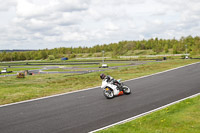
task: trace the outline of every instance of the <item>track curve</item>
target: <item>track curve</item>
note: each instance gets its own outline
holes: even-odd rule
[[[159,107],[183,98],[200,92],[200,63],[196,63],[185,67],[151,76],[134,80],[130,80],[124,83],[132,89],[132,95],[125,95],[117,97],[111,100],[109,100],[104,97],[100,88],[97,88],[79,92],[50,98],[8,106],[0,107],[0,129],[1,133],[20,133],[24,132],[35,133],[82,133],[88,132],[128,118],[145,112]]]

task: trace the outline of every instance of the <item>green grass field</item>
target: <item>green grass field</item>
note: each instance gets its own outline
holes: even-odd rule
[[[40,68],[14,68],[10,67],[12,68],[7,68],[7,71],[18,71],[31,70],[42,69]],[[0,67],[0,72],[2,70]]]
[[[188,99],[174,105],[172,105],[163,109],[150,114],[137,119],[120,125],[115,126],[105,130],[100,131],[97,133],[200,133],[200,110],[199,112],[200,106],[200,95],[194,98]]]
[[[14,71],[11,73],[1,73],[0,75],[4,75],[17,74],[17,72],[22,72],[26,70],[32,70],[41,69],[39,68],[15,68],[9,67],[11,68],[7,68],[7,71]],[[4,68],[0,68],[0,72],[2,69]]]
[[[36,98],[57,94],[73,91],[92,87],[99,86],[101,83],[99,76],[101,72],[97,72],[93,73],[90,73],[82,75],[79,75],[69,76],[69,74],[41,74],[37,75],[29,76],[23,79],[17,79],[15,76],[11,77],[1,77],[0,84],[0,104],[4,104],[16,102]],[[104,73],[110,75],[116,79],[121,79],[125,80],[134,78],[162,71],[192,63],[197,62],[199,62],[199,60],[166,60],[168,61],[156,62],[151,62],[146,64],[135,66],[124,67],[116,69],[104,71]]]

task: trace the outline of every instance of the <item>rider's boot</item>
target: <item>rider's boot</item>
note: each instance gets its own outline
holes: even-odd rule
[[[119,84],[117,84],[117,88],[119,88],[119,91],[123,91],[122,86]]]

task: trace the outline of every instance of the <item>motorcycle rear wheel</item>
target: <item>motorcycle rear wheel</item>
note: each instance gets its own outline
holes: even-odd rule
[[[131,91],[129,87],[125,86],[123,86],[122,89],[124,93],[124,94],[129,95],[127,94],[131,94]]]

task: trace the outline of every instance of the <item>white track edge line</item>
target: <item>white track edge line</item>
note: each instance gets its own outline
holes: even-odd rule
[[[198,94],[195,94],[185,98],[179,100],[168,104],[152,110],[146,112],[135,116],[129,118],[115,123],[101,128],[97,129],[93,131],[88,132],[90,133],[94,133],[98,131],[106,129],[114,126],[128,122],[134,120],[138,118],[149,114],[162,109],[174,104],[178,103],[187,99],[195,97],[199,95],[200,95],[200,93],[196,93]]]
[[[35,101],[45,99],[54,97],[61,96],[74,93],[85,91],[95,89],[100,87],[101,86],[96,86],[96,87],[84,89],[70,92],[63,93],[49,96],[38,98],[28,100],[12,103],[8,104],[0,105],[0,108],[3,107],[14,105],[24,103]],[[123,81],[124,82],[135,80],[144,78],[156,75],[170,71],[178,69],[192,65],[200,63],[200,62],[197,62],[193,63],[186,65],[175,68],[174,68],[160,72],[144,76],[136,78]]]
[[[193,63],[186,65],[174,68],[163,71],[152,74],[143,76],[137,78],[131,79],[124,81],[125,82],[133,80],[135,80],[148,77],[156,75],[167,72],[171,71],[182,68],[196,64],[200,63],[200,62],[196,62],[194,63]]]
[[[65,93],[58,94],[44,97],[33,99],[22,101],[8,104],[0,105],[0,108],[3,107],[14,105],[24,103],[35,101],[45,99],[54,97],[61,96],[74,93],[80,92],[88,90],[96,89],[97,88],[101,86],[97,86],[97,87],[90,88],[79,90],[74,91]]]

